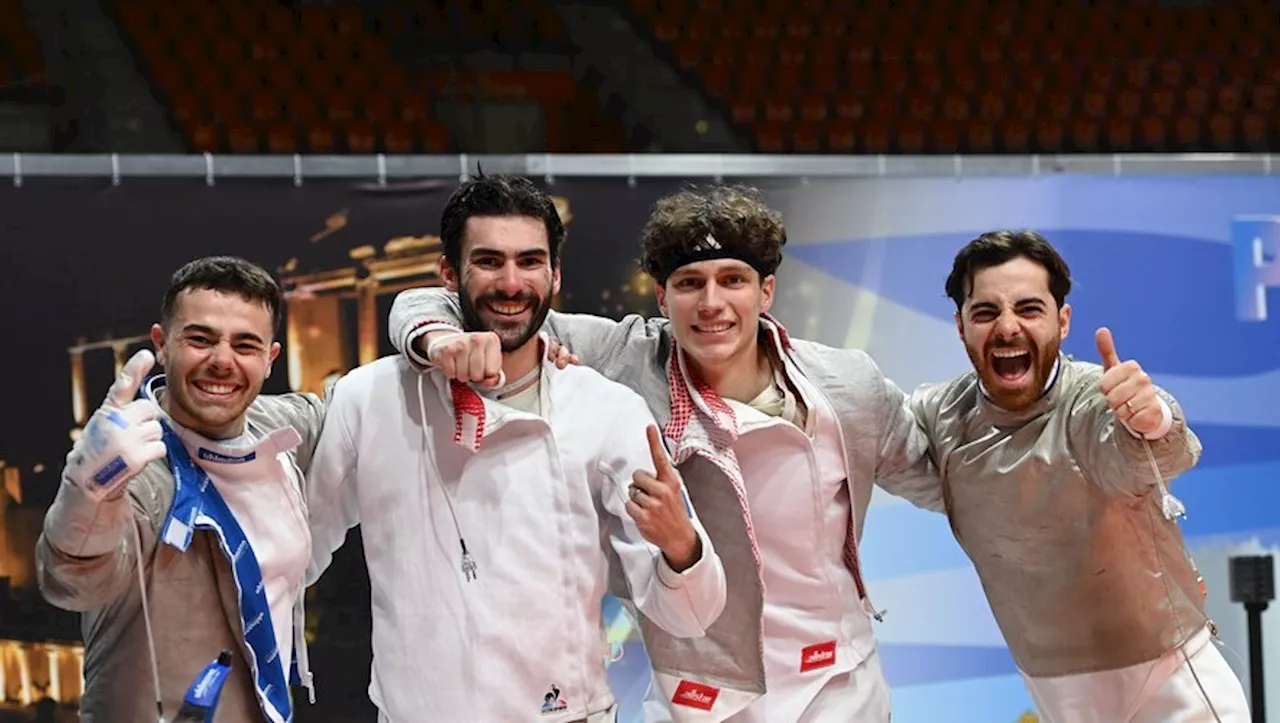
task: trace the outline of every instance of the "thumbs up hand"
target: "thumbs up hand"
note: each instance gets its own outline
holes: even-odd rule
[[[1123,422],[1134,432],[1145,436],[1156,433],[1164,424],[1164,414],[1150,378],[1136,361],[1130,360],[1121,362],[1110,330],[1104,327],[1096,332],[1095,340],[1104,372],[1100,382],[1101,391],[1117,418]]]
[[[667,456],[656,427],[650,425],[646,431],[655,473],[638,470],[634,473],[626,509],[644,538],[662,551],[670,568],[678,573],[694,565],[702,556],[701,542],[694,527],[686,504],[681,476]]]
[[[100,500],[113,496],[134,476],[149,463],[167,456],[162,439],[162,429],[159,422],[160,410],[152,400],[134,399],[143,381],[156,361],[150,350],[140,350],[123,367],[120,374],[110,388],[102,405],[89,420],[68,456],[66,476],[93,499]]]

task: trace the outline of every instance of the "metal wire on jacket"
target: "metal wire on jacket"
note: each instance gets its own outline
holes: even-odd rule
[[[1185,517],[1185,506],[1175,497],[1168,490],[1149,440],[1144,437],[1143,443],[1155,480],[1160,497],[1161,512],[1166,520],[1176,522],[1177,517]],[[1169,581],[1169,575],[1163,573],[1165,566],[1155,534],[1155,527],[1161,523],[1154,516],[1154,510],[1147,506],[1152,522],[1152,545],[1159,565],[1162,571],[1161,578],[1166,589],[1166,593],[1170,608],[1173,612],[1176,626],[1181,638],[1183,631],[1183,624],[1178,615],[1178,606],[1173,597],[1173,591]],[[1217,723],[1222,723],[1222,719],[1218,713],[1187,652],[1186,647],[1188,638],[1180,643],[1177,647],[1209,711]]]

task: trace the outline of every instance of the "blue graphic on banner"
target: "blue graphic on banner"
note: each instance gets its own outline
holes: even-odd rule
[[[772,312],[796,337],[867,350],[892,380],[908,391],[921,383],[943,381],[970,368],[954,324],[955,305],[942,291],[956,251],[977,234],[999,228],[1031,228],[1042,232],[1064,255],[1073,273],[1071,332],[1062,348],[1079,359],[1097,361],[1093,332],[1102,325],[1111,328],[1121,357],[1137,359],[1155,380],[1178,399],[1204,448],[1201,464],[1172,483],[1189,512],[1181,527],[1209,589],[1208,612],[1218,625],[1228,664],[1247,681],[1244,611],[1228,596],[1227,557],[1238,554],[1280,554],[1280,313],[1274,312],[1280,287],[1280,177],[1156,176],[1137,178],[1057,175],[1037,178],[911,178],[816,181],[772,195],[788,224],[788,240]],[[878,492],[868,513],[862,542],[863,570],[878,604],[889,609],[885,622],[874,626],[892,697],[894,723],[1011,723],[1035,720],[1033,705],[993,619],[983,589],[944,519]],[[606,622],[628,640],[624,659],[610,669],[623,723],[641,723],[638,701],[649,685],[646,661],[621,608],[606,605]],[[1280,618],[1264,613],[1264,642],[1269,657],[1280,656]],[[1268,666],[1266,686],[1271,697],[1280,696],[1280,666]]]
[[[162,419],[163,437],[176,484],[173,503],[162,528],[164,542],[181,551],[187,551],[196,528],[212,530],[218,538],[222,552],[231,565],[238,590],[244,638],[251,655],[250,664],[260,703],[270,720],[293,721],[291,702],[260,568],[247,537],[204,470],[193,462],[188,452],[172,429]]]
[[[1280,287],[1280,216],[1242,216],[1233,221],[1232,236],[1237,316],[1241,321],[1264,321],[1267,317],[1267,289]]]

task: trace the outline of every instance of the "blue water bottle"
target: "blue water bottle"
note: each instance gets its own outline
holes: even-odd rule
[[[213,721],[216,708],[223,686],[231,670],[232,653],[224,649],[215,661],[210,662],[193,681],[186,694],[173,723],[204,723]]]

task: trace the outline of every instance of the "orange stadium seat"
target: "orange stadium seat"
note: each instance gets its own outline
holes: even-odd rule
[[[934,123],[932,127],[931,148],[935,153],[952,154],[957,153],[961,146],[961,131],[959,125],[953,120],[944,119]]]
[[[786,149],[786,126],[780,122],[771,122],[767,121],[756,125],[756,141],[760,151],[764,153],[783,153]]]
[[[1251,95],[1250,107],[1254,112],[1266,114],[1275,111],[1277,104],[1277,90],[1275,85],[1263,84],[1253,88]]]
[[[448,127],[439,123],[425,123],[417,130],[417,136],[422,144],[425,151],[429,153],[447,153],[454,149],[452,136]]]
[[[413,129],[409,124],[402,121],[391,121],[382,126],[382,144],[386,152],[392,154],[408,154],[414,152],[414,134]]]
[[[1069,146],[1072,151],[1079,153],[1097,153],[1100,149],[1101,130],[1099,121],[1095,117],[1085,116],[1076,116],[1071,120],[1070,131],[1070,141]]]
[[[332,153],[335,148],[335,134],[332,126],[327,121],[316,121],[309,124],[307,139],[307,145],[311,153],[324,154]]]
[[[843,121],[835,121],[828,127],[827,142],[827,151],[833,153],[853,153],[857,147],[857,135],[854,126],[850,123]]]
[[[260,138],[256,127],[247,123],[238,122],[231,125],[228,131],[228,142],[232,153],[257,153],[260,149]]]
[[[1135,123],[1131,117],[1125,116],[1111,116],[1106,120],[1105,135],[1107,150],[1113,152],[1121,152],[1133,147]]]
[[[398,107],[400,120],[412,122],[426,120],[428,116],[428,100],[424,94],[416,92],[407,92],[400,95],[394,100],[393,105]]]
[[[1047,116],[1042,116],[1036,119],[1033,128],[1033,140],[1038,151],[1048,153],[1057,153],[1065,150],[1065,132],[1063,119]]]
[[[1164,117],[1153,115],[1148,115],[1141,118],[1139,132],[1139,141],[1143,148],[1158,151],[1165,150],[1167,139],[1167,126]]]
[[[268,152],[275,154],[291,154],[299,151],[299,146],[296,127],[288,121],[275,121],[268,130],[267,141]]]
[[[962,146],[972,153],[984,154],[991,153],[996,149],[995,138],[995,130],[993,124],[986,120],[973,120],[967,124]]]
[[[822,143],[821,124],[809,121],[802,121],[796,128],[793,138],[793,142],[791,150],[797,153],[813,154],[822,151]]]
[[[1235,116],[1239,114],[1244,106],[1244,96],[1239,86],[1228,84],[1219,87],[1216,97],[1215,107],[1215,111],[1230,116]]]
[[[1219,151],[1232,151],[1237,145],[1234,117],[1225,113],[1216,113],[1209,117],[1207,129],[1209,137],[1209,144],[1212,150]]]
[[[1266,116],[1259,113],[1249,112],[1241,120],[1241,132],[1244,146],[1247,150],[1256,151],[1266,151],[1268,147],[1268,137],[1269,129]]]
[[[888,123],[877,118],[870,118],[862,125],[861,140],[861,150],[866,153],[873,154],[882,154],[889,153],[891,149],[891,133]]]
[[[999,142],[1005,153],[1026,153],[1031,150],[1029,121],[1020,119],[1008,118],[1000,123],[999,130]]]
[[[218,150],[222,147],[221,135],[217,126],[213,123],[205,121],[196,121],[184,127],[194,151],[199,152],[210,152]]]
[[[1195,115],[1182,115],[1173,122],[1174,141],[1178,150],[1188,152],[1199,150],[1201,145],[1202,121],[1200,117]]]
[[[348,152],[358,154],[370,154],[376,151],[378,144],[378,139],[373,126],[366,121],[356,120],[346,126],[346,144]]]
[[[740,125],[753,125],[758,118],[759,107],[753,100],[747,99],[738,99],[733,102],[730,107],[730,112],[733,123]]]

